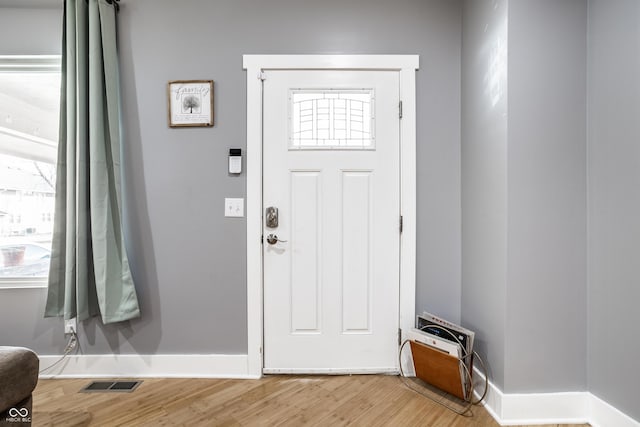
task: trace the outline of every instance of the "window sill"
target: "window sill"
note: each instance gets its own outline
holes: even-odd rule
[[[27,278],[0,278],[0,290],[7,289],[24,289],[43,288],[47,288],[48,284],[48,281],[46,277],[41,277],[37,278],[33,277]]]

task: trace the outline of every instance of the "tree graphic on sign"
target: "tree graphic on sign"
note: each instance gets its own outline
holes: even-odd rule
[[[188,95],[183,98],[183,111],[192,114],[195,107],[196,111],[200,106],[200,100],[197,96],[193,95]]]

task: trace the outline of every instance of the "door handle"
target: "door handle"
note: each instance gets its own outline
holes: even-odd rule
[[[273,234],[269,234],[266,239],[269,244],[272,245],[276,244],[278,242],[287,242],[287,240],[284,240],[278,239],[277,235]]]

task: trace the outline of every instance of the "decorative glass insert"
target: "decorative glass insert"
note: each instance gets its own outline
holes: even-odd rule
[[[290,91],[290,149],[375,149],[374,128],[374,89],[337,89],[307,90],[297,89]]]

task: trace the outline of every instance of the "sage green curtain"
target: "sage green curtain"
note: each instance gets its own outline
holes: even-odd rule
[[[120,98],[119,75],[116,42],[116,7],[105,0],[65,0],[64,11],[60,129],[56,189],[56,206],[51,261],[45,317],[77,318],[81,320],[100,315],[104,324],[133,319],[141,314],[125,248],[122,223]]]

